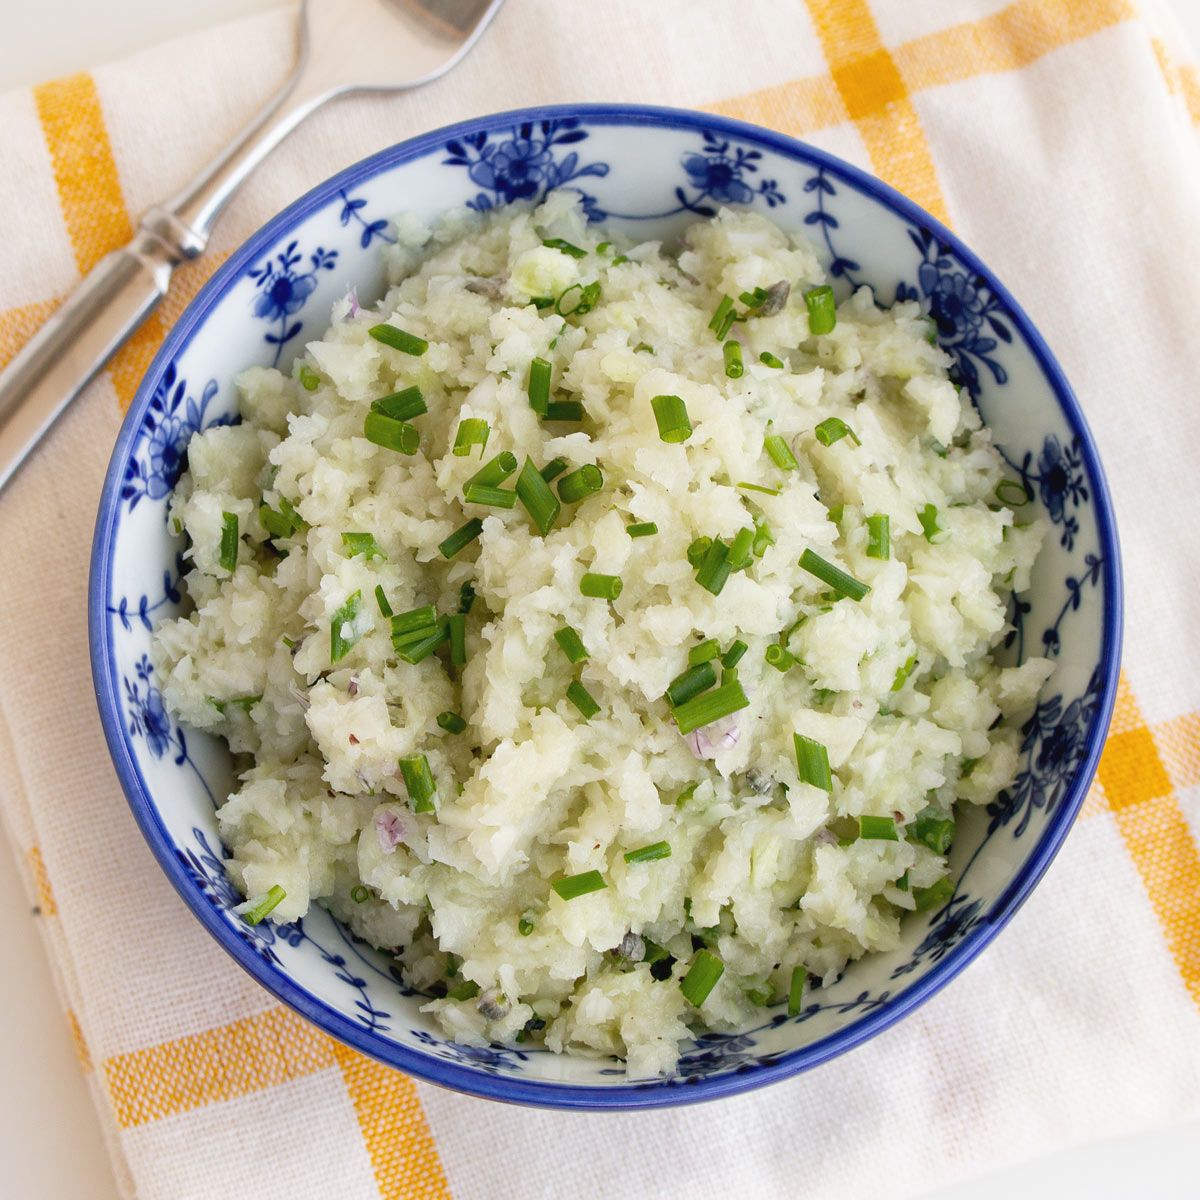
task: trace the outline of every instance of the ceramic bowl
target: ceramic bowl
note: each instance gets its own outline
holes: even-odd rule
[[[627,1108],[676,1104],[727,1095],[794,1074],[848,1050],[896,1022],[948,982],[993,939],[1042,876],[1070,827],[1094,773],[1113,701],[1119,659],[1121,592],[1117,539],[1102,470],[1078,404],[1044,342],[1005,286],[942,225],[879,181],[802,143],[749,125],[692,112],[604,105],[534,109],[479,118],[407,141],[360,162],[312,190],[251,237],[219,270],[171,331],[143,382],[116,443],[97,519],[90,589],[90,631],[95,687],[113,761],[137,821],[163,869],[196,917],[237,962],[283,1002],[339,1040],[417,1077],[476,1095],[562,1108]],[[540,196],[553,187],[579,192],[589,215],[642,239],[668,236],[720,206],[751,206],[815,241],[840,296],[866,282],[882,303],[913,297],[927,305],[960,384],[970,392],[1011,467],[1052,529],[1028,593],[1012,599],[1006,661],[1047,653],[1056,667],[1024,732],[1018,779],[996,801],[961,818],[950,861],[957,891],[941,911],[905,918],[901,948],[853,963],[836,985],[812,991],[798,1016],[767,1008],[736,1033],[706,1035],[687,1046],[672,1078],[630,1083],[613,1060],[558,1056],[522,1046],[477,1048],[451,1043],[419,1009],[423,999],[398,981],[385,956],[356,941],[321,908],[294,924],[247,926],[230,910],[241,900],[226,876],[214,812],[231,785],[230,757],[222,742],[179,727],[166,711],[148,655],[152,625],[181,607],[182,544],[166,525],[166,504],[193,431],[235,416],[234,376],[251,364],[283,367],[327,326],[332,304],[352,283],[365,303],[384,292],[380,247],[391,239],[388,218],[405,209],[427,218],[456,205],[482,210]]]

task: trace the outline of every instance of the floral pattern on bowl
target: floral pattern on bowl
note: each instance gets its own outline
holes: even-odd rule
[[[90,601],[93,670],[106,736],[135,817],[162,867],[198,918],[240,964],[285,1002],[335,1037],[413,1075],[478,1095],[565,1108],[617,1108],[674,1104],[737,1092],[812,1067],[888,1027],[952,978],[996,935],[1043,873],[1075,817],[1095,768],[1116,689],[1121,597],[1116,536],[1101,469],[1080,410],[1051,355],[1016,303],[978,260],[928,215],[863,173],[805,145],[751,126],[694,112],[584,105],[485,117],[387,149],[315,189],[253,236],[217,273],[170,333],[129,412],[112,460],[97,522]],[[956,892],[941,910],[906,919],[903,947],[853,964],[833,987],[812,990],[794,1018],[777,1005],[738,1032],[699,1036],[670,1079],[631,1082],[611,1059],[564,1058],[530,1046],[467,1047],[447,1041],[385,956],[357,942],[322,909],[293,924],[247,927],[231,910],[241,900],[226,877],[213,809],[231,784],[229,753],[213,739],[177,728],[165,711],[147,654],[153,620],[180,605],[181,545],[166,524],[166,498],[183,469],[186,441],[196,429],[235,418],[233,378],[248,365],[287,365],[306,340],[319,335],[349,279],[365,303],[384,292],[379,243],[392,239],[387,218],[403,207],[427,218],[458,204],[482,211],[517,200],[537,200],[553,187],[577,191],[588,215],[640,236],[668,237],[722,205],[752,205],[818,242],[838,294],[868,283],[882,302],[915,298],[927,306],[957,376],[991,426],[1013,472],[1012,499],[1047,517],[1054,527],[1029,594],[1014,597],[1006,656],[1048,653],[1057,666],[1023,732],[1021,769],[1013,788],[962,820],[950,859]]]

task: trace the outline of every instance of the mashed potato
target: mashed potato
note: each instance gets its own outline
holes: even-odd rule
[[[536,208],[451,216],[432,231],[406,219],[389,263],[395,285],[370,313],[347,299],[292,373],[253,368],[240,379],[243,422],[196,434],[170,513],[189,539],[191,613],[157,628],[154,658],[178,719],[226,737],[243,770],[218,815],[234,878],[257,912],[292,921],[317,900],[369,942],[393,953],[448,1035],[467,1043],[539,1041],[556,1051],[621,1056],[637,1078],[671,1071],[685,1038],[742,1023],[753,1008],[783,1001],[803,980],[832,982],[852,958],[895,946],[903,913],[944,903],[954,805],[988,803],[1016,771],[1019,724],[1050,669],[1043,659],[1003,669],[989,655],[1006,629],[1006,594],[1025,587],[1042,535],[995,499],[1002,465],[914,302],[881,311],[867,288],[823,313],[823,274],[811,246],[756,214],[726,211],[689,229],[677,246],[602,240],[567,195]]]

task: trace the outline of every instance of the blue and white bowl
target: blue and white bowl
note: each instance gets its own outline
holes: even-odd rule
[[[388,148],[321,184],[260,230],[218,271],[166,338],[126,418],[110,465],[96,526],[90,590],[90,632],[95,685],[110,751],[138,824],[165,872],[196,916],[237,962],[286,1004],[341,1041],[420,1078],[485,1097],[565,1108],[626,1108],[686,1103],[742,1091],[820,1064],[890,1026],[951,980],[991,941],[1040,879],[1070,828],[1096,767],[1115,695],[1121,629],[1121,585],[1116,532],[1103,474],[1077,401],[1048,349],[1013,297],[966,247],[929,215],[873,178],[804,144],[749,125],[691,112],[620,105],[534,109],[480,118]],[[232,784],[225,744],[181,728],[167,715],[148,655],[152,624],[180,608],[181,544],[166,525],[166,505],[193,431],[235,417],[234,376],[249,365],[288,365],[308,340],[320,337],[349,280],[365,304],[383,295],[380,244],[390,240],[389,218],[403,209],[427,218],[456,205],[485,210],[558,187],[579,192],[590,216],[643,238],[668,236],[721,205],[753,206],[817,242],[840,296],[867,282],[882,303],[915,296],[928,305],[941,340],[1004,454],[1053,528],[1028,593],[1012,600],[1012,630],[1004,653],[1013,661],[1044,652],[1056,666],[1024,731],[1020,772],[1012,789],[961,819],[950,862],[958,890],[945,909],[905,919],[902,948],[852,964],[835,986],[813,991],[797,1017],[776,1007],[736,1033],[704,1036],[687,1048],[673,1078],[631,1084],[614,1061],[568,1058],[535,1049],[455,1046],[419,1009],[423,999],[398,981],[386,957],[357,942],[321,908],[295,924],[249,927],[230,911],[241,900],[226,876],[214,812]]]

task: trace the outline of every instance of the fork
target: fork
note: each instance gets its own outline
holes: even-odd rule
[[[456,65],[478,38],[504,0],[300,0],[296,64],[288,79],[247,127],[182,190],[144,213],[131,242],[105,256],[0,373],[0,489],[4,488],[25,458],[62,412],[163,299],[175,266],[202,253],[225,204],[267,155],[310,114],[330,99],[350,92],[410,89],[437,78]]]

